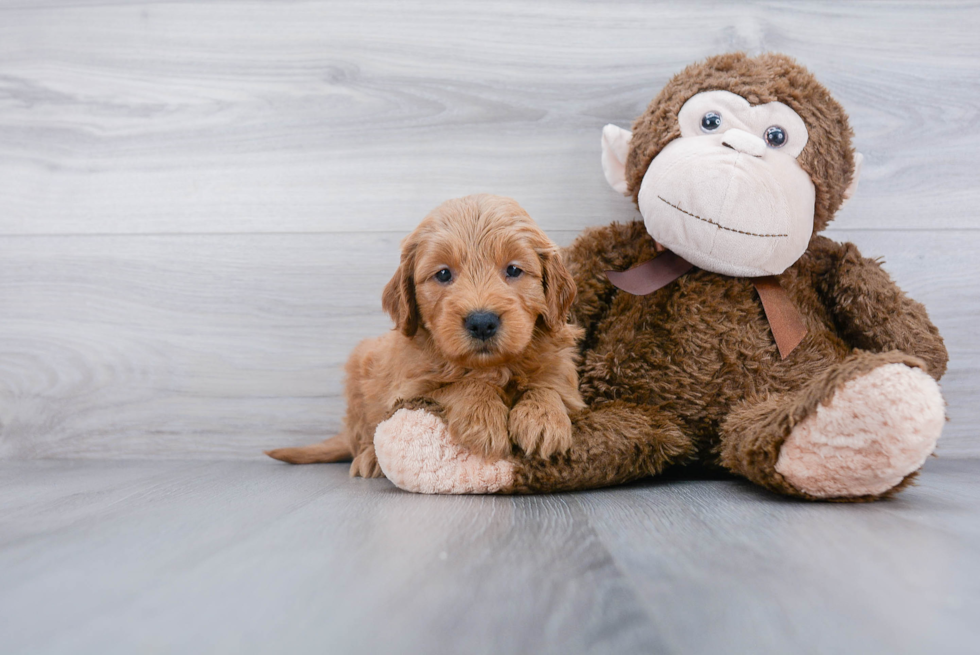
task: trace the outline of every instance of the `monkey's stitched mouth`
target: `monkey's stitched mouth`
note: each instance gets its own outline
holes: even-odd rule
[[[788,234],[758,234],[732,228],[721,225],[713,220],[696,215],[681,208],[658,195],[657,198],[669,206],[682,213],[721,229],[744,235],[767,238],[775,238],[788,237]]]

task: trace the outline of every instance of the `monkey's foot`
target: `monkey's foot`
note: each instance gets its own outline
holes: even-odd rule
[[[424,410],[399,409],[387,420],[378,425],[374,439],[376,455],[383,472],[396,486],[411,492],[433,494],[487,494],[509,489],[514,484],[514,465],[507,460],[490,461],[465,449],[452,441],[445,423],[438,417]]]
[[[908,475],[918,470],[933,451],[945,421],[945,404],[938,385],[931,377],[920,369],[896,363],[881,366],[862,376],[849,381],[837,391],[829,403],[820,405],[817,410],[794,428],[782,446],[775,468],[793,487],[818,498],[841,498],[880,495],[895,487]]]

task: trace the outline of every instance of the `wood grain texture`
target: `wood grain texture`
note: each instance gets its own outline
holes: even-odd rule
[[[386,480],[350,480],[343,465],[290,467],[274,462],[0,462],[0,629],[5,653],[99,652],[290,653],[968,653],[975,652],[980,575],[980,460],[929,461],[919,484],[891,502],[850,506],[805,503],[784,499],[738,481],[677,481],[643,484],[591,493],[530,497],[429,497],[399,492]]]
[[[105,2],[0,2],[0,439],[0,458],[248,458],[268,446],[309,442],[333,433],[342,419],[341,367],[354,343],[389,327],[377,299],[396,262],[398,241],[431,208],[448,197],[485,190],[515,196],[559,242],[568,243],[582,227],[636,217],[633,206],[606,186],[599,164],[599,133],[606,122],[628,125],[669,77],[699,57],[733,49],[785,51],[812,68],[849,110],[866,160],[860,191],[832,225],[832,238],[855,241],[867,255],[883,255],[899,283],[926,305],[947,339],[953,359],[944,384],[951,419],[939,450],[946,456],[980,455],[975,399],[980,387],[977,208],[980,161],[980,6],[975,2],[916,3],[724,2],[453,2]]]
[[[849,110],[866,163],[861,193],[839,220],[839,227],[975,228],[980,142],[978,75],[980,11],[976,3],[778,2],[491,3],[470,1],[447,5],[436,2],[272,2],[0,3],[0,233],[28,234],[386,230],[402,231],[442,199],[482,190],[515,196],[549,229],[576,229],[629,215],[632,209],[606,187],[599,165],[599,136],[603,123],[630,124],[669,77],[697,58],[735,49],[785,51],[813,69]]]
[[[978,460],[927,462],[920,485],[893,502],[865,505],[799,504],[744,484],[727,489],[692,481],[641,486],[630,496],[587,495],[582,498],[600,539],[630,576],[649,612],[659,618],[664,640],[673,652],[708,653],[730,652],[891,653],[972,652],[980,633],[973,618],[980,608],[975,567],[980,534],[974,508],[980,498],[975,480]]]

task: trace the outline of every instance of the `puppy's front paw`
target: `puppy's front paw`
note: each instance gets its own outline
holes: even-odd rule
[[[363,450],[353,459],[350,470],[350,477],[359,477],[370,478],[383,477],[383,473],[377,459],[374,447],[370,446]]]
[[[450,412],[447,421],[450,433],[456,442],[474,452],[492,459],[500,459],[510,454],[512,449],[508,433],[507,407],[502,403],[495,403],[480,407],[469,406],[472,413],[457,411]]]
[[[510,437],[530,456],[536,452],[543,458],[549,458],[552,454],[565,452],[571,448],[573,439],[571,421],[563,404],[547,401],[532,397],[525,397],[511,409],[509,420]]]

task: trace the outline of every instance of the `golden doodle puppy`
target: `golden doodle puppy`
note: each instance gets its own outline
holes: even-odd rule
[[[566,321],[575,293],[575,283],[562,262],[559,249],[514,200],[485,194],[449,200],[438,207],[403,241],[399,268],[383,292],[383,307],[397,325],[391,333],[359,343],[346,365],[347,412],[343,432],[317,445],[268,451],[271,457],[294,464],[353,460],[351,476],[382,477],[372,441],[377,424],[389,417],[399,401],[427,396],[441,405],[452,438],[470,450],[497,458],[512,452],[512,445],[545,458],[572,446],[572,430],[569,414],[585,407],[578,391],[575,352],[582,331]]]

